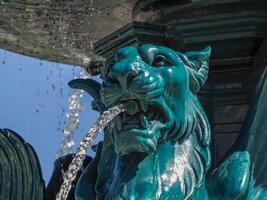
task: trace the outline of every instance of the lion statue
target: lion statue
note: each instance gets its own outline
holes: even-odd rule
[[[104,130],[104,140],[97,145],[94,159],[87,157],[73,184],[67,200],[215,200],[267,200],[267,154],[266,147],[267,139],[266,134],[267,114],[267,68],[257,86],[258,91],[254,97],[241,134],[236,143],[223,162],[215,169],[210,169],[211,162],[210,149],[211,138],[209,122],[199,101],[197,95],[200,89],[206,82],[208,75],[208,66],[211,48],[183,53],[161,46],[149,44],[145,44],[137,47],[129,46],[120,49],[108,59],[101,72],[102,83],[89,79],[75,79],[68,84],[73,88],[82,89],[86,91],[93,97],[92,108],[100,113],[118,104],[124,104],[124,112],[115,117]],[[52,177],[45,189],[38,158],[32,147],[28,144],[16,133],[8,129],[0,129],[0,184],[0,199],[53,200],[62,184],[64,174],[74,155],[66,155],[56,160]]]
[[[181,53],[165,47],[151,44],[145,44],[138,47],[129,46],[120,49],[108,59],[101,72],[102,84],[90,79],[86,80],[78,79],[72,81],[68,84],[73,88],[85,89],[93,98],[92,107],[101,113],[107,109],[120,103],[126,104],[126,111],[115,118],[104,130],[104,140],[98,146],[97,152],[95,157],[82,174],[76,187],[75,198],[79,200],[91,199],[106,200],[165,200],[192,199],[196,200],[219,199],[237,199],[247,190],[249,182],[250,167],[250,158],[248,152],[236,152],[208,177],[207,174],[211,164],[210,147],[210,126],[204,111],[198,99],[197,94],[208,78],[208,63],[212,48],[208,47],[200,51],[193,51]],[[239,170],[238,166],[242,166]]]

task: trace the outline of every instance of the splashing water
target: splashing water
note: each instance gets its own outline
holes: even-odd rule
[[[75,131],[78,127],[80,122],[79,117],[79,116],[83,109],[83,106],[81,101],[83,97],[85,92],[82,90],[75,90],[75,91],[69,98],[69,104],[68,109],[69,107],[69,111],[66,115],[67,119],[68,117],[68,122],[64,130],[64,135],[59,149],[56,155],[56,158],[69,154],[71,152],[72,148],[75,144],[74,138],[75,132]],[[80,74],[80,78],[85,79],[89,78],[90,76],[83,68]]]
[[[86,156],[86,152],[88,148],[92,143],[96,137],[99,132],[112,120],[118,115],[122,112],[126,111],[125,110],[123,103],[118,105],[113,107],[105,111],[97,120],[92,126],[84,138],[80,143],[79,147],[77,149],[75,156],[70,164],[68,169],[64,175],[63,179],[63,183],[56,197],[56,200],[66,200],[68,196],[69,191],[71,190],[72,184],[72,183],[75,179],[77,175],[77,173],[81,168],[84,160]]]

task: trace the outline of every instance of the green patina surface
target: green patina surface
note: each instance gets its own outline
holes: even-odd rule
[[[69,197],[79,200],[120,200],[124,199],[169,200],[180,199],[203,200],[231,200],[235,199],[254,200],[267,199],[267,194],[264,188],[266,184],[265,170],[267,166],[265,160],[265,142],[263,129],[257,129],[258,126],[264,127],[265,121],[264,115],[267,111],[258,110],[258,106],[263,104],[267,96],[265,93],[256,97],[249,116],[253,118],[247,126],[242,137],[230,156],[216,169],[211,174],[209,171],[211,159],[210,152],[210,129],[208,121],[198,99],[197,94],[206,81],[208,74],[208,64],[211,51],[209,47],[200,51],[194,51],[183,53],[161,46],[147,44],[137,47],[130,46],[121,49],[108,59],[102,70],[102,84],[90,79],[86,80],[78,79],[69,83],[72,88],[85,89],[93,98],[92,107],[101,113],[110,107],[123,102],[126,106],[126,112],[116,117],[104,130],[104,141],[98,145],[96,156],[85,169],[80,177],[75,190],[75,197]],[[38,160],[30,146],[10,130],[0,130],[1,184],[1,196],[7,199],[44,199],[43,185]],[[266,77],[265,75],[258,88],[265,88]],[[257,119],[262,119],[260,125]],[[28,185],[27,181],[33,182]],[[12,180],[12,184],[7,183]]]
[[[126,47],[119,50],[109,58],[102,70],[103,84],[90,80],[75,80],[70,83],[70,87],[84,89],[94,97],[93,108],[100,112],[121,102],[127,104],[127,109],[125,113],[119,116],[109,124],[105,131],[104,141],[97,157],[98,164],[93,166],[98,170],[89,167],[81,177],[76,190],[76,199],[156,199],[160,200],[171,199],[194,199],[198,200],[213,199],[250,199],[247,194],[248,188],[252,181],[250,155],[246,150],[236,152],[227,158],[211,175],[207,176],[210,165],[210,127],[206,116],[197,97],[198,90],[205,84],[208,74],[208,64],[211,51],[209,47],[200,51],[181,53],[165,47],[147,44],[137,47]],[[94,183],[85,180],[92,175],[90,171],[97,171],[97,177]]]
[[[0,129],[0,200],[44,200],[44,191],[45,187],[38,159],[35,152],[32,147],[32,146],[27,143],[18,135],[14,132],[8,129]]]

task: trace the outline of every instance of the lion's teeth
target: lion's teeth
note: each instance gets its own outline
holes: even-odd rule
[[[147,111],[149,104],[142,101],[141,100],[141,104],[140,102],[142,110],[145,112]]]
[[[148,122],[146,117],[144,113],[141,113],[140,115],[140,119],[141,125],[145,128],[149,127],[148,126]]]
[[[157,113],[159,112],[155,113],[154,119],[157,120],[159,119],[159,113]]]

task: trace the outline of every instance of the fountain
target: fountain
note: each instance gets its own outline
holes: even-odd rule
[[[63,132],[64,136],[61,142],[61,144],[56,156],[57,156],[57,158],[64,156],[71,153],[72,148],[75,144],[74,137],[75,131],[78,127],[80,122],[79,117],[81,110],[82,112],[83,107],[81,103],[81,99],[82,99],[84,95],[84,91],[82,90],[76,90],[69,98],[69,112],[65,114],[68,119],[68,122]],[[90,77],[90,75],[83,69],[80,73],[80,78],[85,79]]]
[[[124,111],[124,109],[123,105],[119,105],[111,108],[104,112],[97,120],[92,126],[82,141],[81,141],[79,146],[75,154],[75,156],[69,166],[67,171],[64,175],[63,183],[58,194],[57,195],[56,200],[63,200],[67,199],[68,195],[69,192],[72,186],[72,182],[76,179],[77,173],[82,167],[84,160],[86,157],[86,152],[88,148],[92,143],[96,137],[99,132],[112,120],[119,114]]]
[[[134,22],[126,25],[112,34],[95,43],[95,52],[100,55],[106,57],[107,61],[90,70],[100,74],[103,81],[101,84],[91,79],[77,79],[70,82],[70,87],[86,91],[93,97],[92,108],[102,115],[88,132],[73,156],[66,155],[56,160],[53,175],[46,191],[42,178],[38,159],[31,146],[11,130],[1,130],[0,145],[1,169],[2,177],[1,199],[24,199],[35,200],[52,199],[63,200],[68,199],[87,200],[151,199],[155,200],[176,199],[209,200],[227,200],[231,199],[258,200],[267,199],[266,154],[266,84],[266,59],[261,59],[266,57],[266,1],[191,1],[187,0],[178,2],[168,1],[152,0],[147,2],[137,1],[133,10],[133,18],[143,22]],[[91,159],[86,156],[86,151],[100,129],[104,129],[104,141],[97,145],[96,156]],[[228,144],[233,135],[238,138],[233,146]],[[211,47],[199,50],[207,45],[212,45],[213,55],[210,63]],[[230,134],[221,140],[220,132]],[[248,113],[244,106],[250,102],[250,108]],[[249,98],[254,89],[256,89],[253,98]],[[210,77],[208,81],[209,65],[211,65]],[[14,160],[10,159],[10,155],[15,156]],[[257,73],[250,73],[256,68]],[[230,121],[219,121],[226,118]],[[232,110],[229,115],[227,108]],[[238,131],[234,128],[238,125]]]
[[[0,195],[5,199],[20,199],[21,194],[26,199],[43,200],[44,196],[57,200],[78,199],[153,199],[157,200],[173,199],[220,200],[235,199],[254,200],[267,198],[264,174],[267,167],[264,162],[258,162],[259,157],[263,157],[266,153],[264,146],[264,132],[251,129],[252,125],[248,125],[244,134],[223,162],[209,174],[211,161],[210,148],[211,135],[209,123],[205,113],[198,99],[197,94],[208,78],[208,65],[211,52],[210,46],[202,50],[182,53],[160,45],[145,44],[136,47],[130,46],[119,49],[105,64],[101,70],[103,84],[91,79],[75,79],[68,84],[73,88],[82,89],[90,94],[94,100],[92,105],[101,115],[92,126],[81,142],[75,155],[67,165],[67,170],[64,156],[56,166],[57,171],[65,170],[62,181],[55,172],[48,186],[54,188],[54,194],[44,192],[44,186],[38,161],[33,149],[16,134],[10,130],[1,130],[0,141],[2,174],[5,174]],[[96,156],[89,162],[84,162],[87,157],[85,152],[102,128],[104,131],[104,141],[99,144]],[[254,106],[250,113],[262,115],[258,107],[265,98],[264,94],[254,97]],[[259,90],[266,86],[266,72],[258,86]],[[9,163],[10,155],[16,158]],[[22,171],[22,177],[15,175]],[[264,122],[255,126],[265,126]],[[12,180],[12,185],[4,184]],[[28,181],[34,182],[28,187]]]

